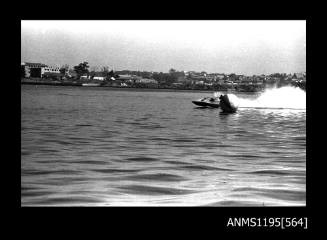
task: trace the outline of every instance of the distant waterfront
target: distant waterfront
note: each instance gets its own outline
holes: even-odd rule
[[[101,82],[97,81],[98,86],[91,86],[94,87],[106,87],[122,89],[136,89],[134,88],[143,89],[153,89],[159,90],[161,89],[166,90],[203,91],[220,91],[225,92],[223,91],[248,92],[259,92],[263,91],[268,88],[275,86],[279,86],[276,84],[272,84],[260,85],[250,84],[238,86],[232,85],[216,85],[212,86],[200,85],[187,85],[189,86],[181,85],[163,85],[163,86],[151,84],[141,84],[127,85],[109,84],[106,82]],[[82,86],[83,82],[76,80],[66,80],[64,81],[39,78],[21,78],[21,84],[32,85],[41,85],[64,86]],[[305,90],[306,88],[305,83],[304,85],[294,84],[295,83],[288,85],[297,86]]]

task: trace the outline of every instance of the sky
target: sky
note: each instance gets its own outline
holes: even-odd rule
[[[130,70],[168,72],[171,67],[179,71],[205,71],[209,73],[232,73],[248,75],[261,74],[306,72],[306,21],[224,21],[190,20],[180,21],[156,20],[94,21],[41,21],[23,20],[21,24],[21,62],[39,62],[53,66],[60,66],[67,64],[72,67],[82,62],[87,61],[91,67],[98,67],[107,66],[111,69],[118,70]]]

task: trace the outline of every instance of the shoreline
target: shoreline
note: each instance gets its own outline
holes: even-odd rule
[[[259,89],[255,91],[242,91],[234,89],[225,89],[221,90],[215,89],[194,89],[166,87],[143,87],[121,86],[112,86],[108,85],[90,86],[82,86],[82,83],[72,82],[49,81],[45,81],[40,79],[22,79],[21,81],[21,85],[37,85],[58,86],[69,86],[73,87],[94,88],[107,88],[113,90],[123,90],[121,89],[128,90],[150,91],[160,91],[181,92],[215,92],[229,92],[233,93],[237,92],[248,93],[254,93],[263,92],[261,91],[265,89]]]
[[[128,90],[151,91],[159,91],[182,92],[213,92],[236,93],[259,93],[264,91],[270,87],[255,87],[250,91],[243,89],[228,88],[228,89],[209,89],[193,88],[191,89],[187,88],[161,87],[145,86],[147,87],[137,86],[115,86],[109,85],[89,86],[83,86],[81,82],[66,82],[49,80],[45,81],[46,80],[36,78],[34,79],[26,79],[22,78],[21,81],[21,85],[36,85],[59,86],[81,87],[86,88],[107,88],[113,90]],[[306,89],[299,86],[302,90],[306,91]]]
[[[144,92],[149,91],[170,92],[196,92],[211,93],[215,92],[232,93],[254,93],[252,94],[258,93],[263,91],[238,91],[233,89],[223,90],[200,89],[187,89],[165,88],[145,88],[135,87],[107,86],[82,86],[82,84],[66,83],[52,83],[40,82],[36,83],[28,82],[22,82],[21,85],[36,85],[34,86],[41,85],[47,86],[62,87],[80,87],[84,89],[91,89],[89,88],[96,89],[106,89],[116,91],[124,90],[127,91],[140,91]]]

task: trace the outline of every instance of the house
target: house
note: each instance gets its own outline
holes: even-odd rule
[[[105,73],[101,72],[95,72],[91,73],[91,78],[94,80],[104,81],[106,78]]]
[[[94,80],[104,81],[106,78],[107,77],[99,76],[94,76],[93,79]]]

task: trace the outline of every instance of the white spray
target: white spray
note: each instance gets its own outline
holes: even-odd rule
[[[236,106],[240,108],[272,108],[295,109],[301,109],[306,110],[306,92],[299,87],[285,86],[286,87],[279,88],[267,89],[262,93],[255,99],[250,99],[240,98],[232,94],[228,94],[229,100]]]

